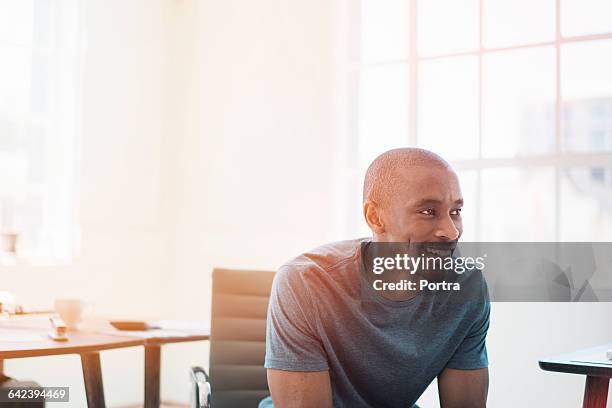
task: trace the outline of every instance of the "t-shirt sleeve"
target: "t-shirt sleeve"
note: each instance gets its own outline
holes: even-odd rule
[[[267,321],[265,368],[292,371],[323,371],[328,369],[327,357],[316,331],[315,310],[307,288],[304,282],[300,267],[288,265],[281,268],[277,273],[274,279],[268,310]]]
[[[479,369],[488,367],[488,358],[486,344],[486,338],[489,326],[490,318],[490,302],[486,282],[482,279],[483,291],[480,299],[473,301],[478,308],[477,318],[474,321],[467,335],[461,343],[445,367],[449,368],[468,370]]]

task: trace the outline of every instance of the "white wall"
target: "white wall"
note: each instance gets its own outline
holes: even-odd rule
[[[175,229],[176,263],[168,282],[169,292],[174,294],[174,310],[183,315],[195,318],[208,318],[210,311],[210,279],[213,266],[273,269],[305,249],[330,240],[333,222],[329,208],[333,191],[330,176],[333,153],[333,52],[332,47],[333,9],[327,0],[299,1],[264,0],[256,2],[240,0],[201,0],[194,9],[195,27],[194,60],[184,61],[176,77],[180,84],[177,99],[187,102],[173,112],[176,123],[180,123],[184,134],[177,153]],[[178,399],[187,391],[181,378],[169,379],[170,398]],[[177,42],[192,41],[186,24],[180,23]],[[202,356],[201,362],[206,364],[207,356]]]
[[[513,303],[497,302],[492,304],[491,321],[487,344],[488,346],[490,381],[488,405],[492,407],[555,407],[572,408],[582,406],[585,376],[548,372],[541,370],[538,365],[538,359],[553,356],[580,349],[609,343],[612,338],[612,329],[610,323],[611,303]],[[434,383],[419,400],[420,407],[439,407],[436,384]],[[612,402],[608,401],[608,407],[612,407]]]
[[[329,238],[332,221],[329,210],[331,186],[329,176],[333,157],[332,104],[333,71],[331,41],[332,10],[326,0],[304,2],[269,0],[255,2],[227,0],[198,2],[197,78],[194,85],[197,96],[190,127],[178,153],[176,246],[177,275],[172,278],[187,307],[193,302],[191,296],[202,296],[208,289],[210,270],[214,266],[274,269],[290,257]],[[199,313],[208,313],[207,303]]]
[[[209,318],[210,272],[214,266],[271,269],[306,249],[336,238],[336,219],[331,209],[335,207],[334,162],[337,158],[334,116],[334,4],[328,0],[129,0],[89,0],[87,18],[89,33],[85,86],[81,188],[82,254],[71,267],[43,268],[22,267],[0,270],[3,289],[15,292],[24,304],[48,306],[56,296],[75,295],[96,302],[96,313],[205,319]],[[494,304],[489,342],[491,368],[490,407],[536,406],[574,407],[579,405],[584,381],[583,377],[542,372],[537,366],[537,358],[609,341],[612,337],[609,304],[500,304]],[[142,401],[142,349],[103,352],[103,371],[108,405]],[[7,372],[22,378],[33,378],[50,385],[72,385],[73,406],[83,406],[82,380],[77,356],[7,361]],[[162,399],[186,401],[188,389],[186,369],[192,364],[207,364],[206,343],[164,347],[162,369]],[[421,400],[424,407],[437,406],[435,388],[430,388]]]

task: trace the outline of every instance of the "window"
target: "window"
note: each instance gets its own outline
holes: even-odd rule
[[[63,262],[71,258],[76,245],[77,208],[75,190],[78,128],[79,62],[78,42],[79,36],[77,0],[0,0],[0,232],[4,241],[1,263],[8,263],[15,257],[6,255],[8,237],[15,236],[17,256],[33,263]]]
[[[598,0],[345,0],[344,5],[348,22],[343,42],[347,50],[340,63],[341,93],[348,95],[341,111],[346,152],[358,152],[359,160],[349,162],[343,179],[348,180],[347,202],[349,206],[343,229],[350,234],[366,233],[359,208],[362,178],[367,166],[374,157],[391,147],[418,146],[430,149],[450,160],[459,173],[466,204],[464,211],[464,241],[586,241],[611,240],[612,233],[612,76],[612,2]]]

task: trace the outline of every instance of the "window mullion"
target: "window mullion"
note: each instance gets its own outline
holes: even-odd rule
[[[477,155],[477,159],[478,161],[482,160],[482,116],[482,109],[483,105],[482,100],[483,90],[482,92],[483,78],[483,52],[484,48],[483,43],[483,0],[479,0],[479,16],[478,20],[479,28],[478,33],[479,37],[478,56],[478,87],[477,91],[478,115]],[[476,241],[480,241],[481,237],[481,221],[482,199],[481,195],[482,185],[482,170],[478,169],[476,172],[476,194],[475,213],[477,214],[476,218],[475,233]]]
[[[418,143],[418,117],[418,72],[419,68],[418,45],[418,15],[417,0],[409,0],[410,24],[409,31],[410,35],[409,44],[409,94],[409,125],[408,144],[415,147]]]

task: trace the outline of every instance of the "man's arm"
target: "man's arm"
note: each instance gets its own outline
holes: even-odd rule
[[[440,402],[442,408],[481,408],[486,407],[486,402],[488,391],[489,377],[487,368],[471,370],[462,370],[447,368],[442,371],[438,377],[438,387]]]
[[[299,372],[268,369],[267,374],[268,383],[275,408],[308,408],[312,407],[323,408],[332,408],[332,403],[330,379],[328,371],[306,372]]]

